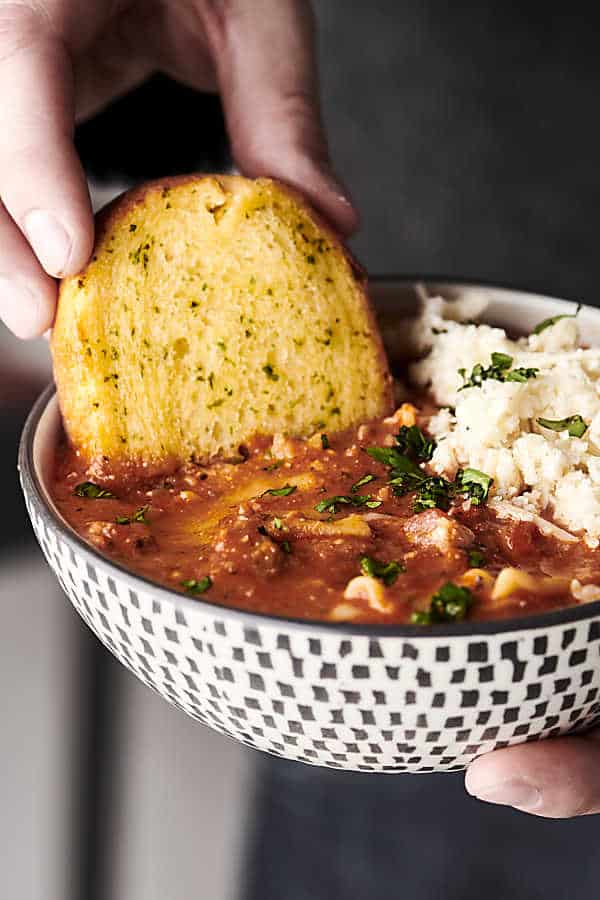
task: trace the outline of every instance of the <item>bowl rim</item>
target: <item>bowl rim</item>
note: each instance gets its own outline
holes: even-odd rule
[[[57,393],[52,381],[37,399],[26,420],[19,445],[18,464],[24,494],[36,505],[42,517],[65,542],[89,563],[112,570],[117,580],[126,582],[129,589],[152,594],[153,598],[190,613],[198,612],[239,621],[246,627],[268,626],[296,631],[324,632],[331,635],[360,636],[371,639],[400,638],[419,640],[460,637],[473,637],[544,629],[594,618],[600,615],[600,600],[532,615],[495,620],[466,621],[456,624],[443,624],[424,627],[410,624],[390,625],[327,621],[289,617],[266,612],[259,612],[222,604],[202,598],[191,598],[133,572],[120,563],[106,556],[85,541],[47,501],[45,489],[36,470],[33,449],[39,421]],[[485,288],[536,296],[550,301],[573,302],[519,286],[476,278],[437,275],[433,274],[405,275],[386,274],[368,279],[371,284],[409,286],[419,282],[462,287]],[[600,310],[583,304],[583,308],[600,316]]]

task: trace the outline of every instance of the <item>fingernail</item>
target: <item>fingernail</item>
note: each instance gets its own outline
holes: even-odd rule
[[[55,216],[43,210],[36,209],[29,212],[26,216],[24,222],[25,231],[33,249],[46,272],[55,277],[61,277],[67,269],[71,253],[72,243],[71,238],[63,226]]]
[[[324,174],[330,189],[335,195],[338,202],[345,204],[354,209],[355,205],[351,193],[347,187],[333,171],[332,169],[328,169]]]
[[[11,331],[18,337],[26,339],[37,336],[39,332],[39,318],[40,300],[24,283],[0,274],[0,317]]]
[[[523,811],[535,811],[542,807],[542,794],[538,788],[521,779],[510,779],[502,782],[485,786],[472,792],[474,796],[483,801],[496,804],[511,806]]]

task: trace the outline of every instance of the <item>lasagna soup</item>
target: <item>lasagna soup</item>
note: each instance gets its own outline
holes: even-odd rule
[[[410,389],[400,388],[402,401],[394,415],[336,434],[320,429],[309,439],[258,435],[239,448],[239,455],[204,465],[188,462],[166,477],[123,482],[115,477],[96,481],[67,442],[59,450],[53,496],[62,515],[83,538],[125,567],[167,587],[218,604],[289,617],[339,622],[429,625],[471,619],[495,619],[529,614],[600,598],[600,378],[600,351],[579,347],[576,312],[539,323],[532,335],[514,340],[500,329],[471,322],[485,305],[485,296],[469,295],[456,303],[428,297],[411,331],[416,360],[409,369]]]

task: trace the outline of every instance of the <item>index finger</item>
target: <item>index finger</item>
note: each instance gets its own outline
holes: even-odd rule
[[[85,264],[91,252],[93,240],[93,220],[86,180],[72,141],[74,122],[71,67],[65,46],[36,7],[20,4],[0,5],[0,128],[0,196],[11,217],[25,235],[45,271],[52,276],[74,274]]]
[[[214,58],[235,160],[246,175],[274,175],[297,187],[346,235],[358,226],[358,216],[343,187],[334,175],[330,162],[320,113],[314,42],[314,25],[310,3],[303,0],[256,0],[252,4],[241,0],[227,3],[225,13],[217,13],[212,4],[203,4],[207,34]]]

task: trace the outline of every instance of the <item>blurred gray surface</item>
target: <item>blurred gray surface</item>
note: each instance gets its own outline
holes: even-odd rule
[[[0,705],[0,875],[3,896],[25,900],[67,900],[76,886],[78,843],[72,825],[78,799],[72,788],[72,777],[76,771],[80,677],[79,672],[78,633],[79,625],[74,614],[67,608],[54,577],[39,555],[16,553],[9,559],[0,556],[0,607],[2,611],[2,626],[0,630],[0,682],[2,686]]]

